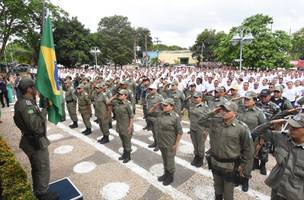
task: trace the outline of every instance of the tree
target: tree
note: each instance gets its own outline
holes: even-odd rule
[[[141,27],[138,27],[136,30],[136,46],[138,46],[142,49],[141,50],[140,52],[137,52],[139,57],[141,57],[142,53],[146,51],[146,47],[147,48],[147,52],[151,48],[153,44],[152,41],[151,33],[149,29]]]
[[[96,35],[96,41],[97,45],[101,50],[101,54],[99,57],[103,63],[112,63],[116,66],[119,65],[121,66],[132,62],[134,46],[134,41],[136,37],[136,31],[131,27],[131,23],[129,22],[127,17],[115,15],[116,16],[105,17],[101,19],[98,25],[98,32]]]
[[[195,43],[191,48],[192,54],[193,52],[192,57],[193,57],[197,58],[198,62],[201,62],[203,57],[204,62],[205,61],[214,61],[216,57],[215,56],[215,51],[214,53],[215,48],[219,45],[221,39],[227,35],[223,32],[216,33],[216,30],[212,29],[211,30],[205,29],[202,33],[198,35]],[[203,56],[202,54],[203,52]]]
[[[163,44],[154,44],[151,46],[151,50],[156,51],[156,50],[163,51],[174,51],[183,50],[187,50],[187,48],[185,48],[175,45],[170,46]]]
[[[243,46],[243,66],[256,69],[258,68],[265,69],[270,69],[280,67],[288,67],[290,66],[289,62],[290,58],[288,54],[291,48],[291,41],[287,33],[283,31],[278,31],[272,32],[269,27],[273,23],[273,19],[269,16],[260,14],[258,14],[245,19],[241,26],[232,28],[229,34],[222,38],[218,46],[215,50],[216,58],[219,61],[231,65],[237,64],[233,61],[239,57],[240,45],[232,46],[231,41],[232,36],[236,33],[238,33],[240,29],[244,29],[246,34],[250,31],[253,35],[254,39],[251,44]]]
[[[292,39],[292,46],[291,55],[293,59],[297,59],[302,58],[304,57],[304,28],[301,28],[300,30],[294,33],[293,32]]]
[[[0,59],[3,57],[5,48],[9,40],[13,37],[20,37],[22,34],[29,20],[29,16],[27,15],[28,11],[27,8],[21,0],[1,0],[0,3]]]
[[[55,47],[57,58],[58,63],[62,64],[66,66],[74,66],[79,63],[79,64],[88,63],[90,60],[90,49],[93,45],[90,39],[90,31],[84,28],[84,25],[80,23],[76,17],[70,19],[66,18],[62,18],[55,22],[54,25],[55,29],[54,30],[54,35]]]

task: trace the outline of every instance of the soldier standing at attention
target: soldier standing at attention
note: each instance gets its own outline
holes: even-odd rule
[[[304,113],[300,113],[287,120],[289,126],[289,130],[287,134],[285,132],[277,131],[277,133],[274,131],[271,132],[271,136],[275,149],[274,157],[275,157],[277,163],[270,173],[265,182],[272,189],[271,194],[271,200],[303,200],[304,194],[304,169],[303,165],[304,161]],[[277,119],[263,124],[258,127],[253,131],[253,135],[258,135],[267,131],[273,126],[279,126],[285,123],[287,121],[284,119]]]
[[[253,157],[253,143],[250,132],[247,125],[237,119],[236,118],[238,107],[234,102],[228,101],[216,108],[207,115],[201,118],[199,123],[208,128],[210,140],[210,154],[208,160],[208,164],[213,173],[215,196],[215,200],[233,200],[235,183],[237,173],[241,177],[245,177],[244,172],[245,168]]]
[[[95,86],[96,94],[94,98],[95,110],[95,114],[97,118],[97,120],[99,124],[100,129],[103,135],[103,138],[100,140],[98,140],[99,143],[104,144],[109,142],[109,133],[110,135],[109,128],[109,121],[111,117],[111,111],[108,106],[109,100],[105,92],[106,88],[107,87],[103,84],[100,83]]]
[[[155,106],[154,105],[163,101],[163,97],[159,94],[157,92],[157,86],[153,84],[148,87],[148,93],[149,93],[147,97],[147,105],[148,113],[147,115],[148,119],[152,125],[152,131],[153,135],[154,143],[149,145],[148,147],[150,148],[154,148],[154,151],[158,151],[159,149],[157,139],[157,124],[156,120],[159,115],[159,114],[161,111],[159,108],[155,109],[151,109]]]
[[[77,88],[78,102],[78,106],[79,112],[80,112],[84,123],[86,127],[87,128],[83,131],[81,132],[86,135],[92,134],[91,133],[91,124],[90,120],[91,114],[91,101],[88,94],[84,91],[84,85],[80,84]]]
[[[168,185],[174,181],[175,165],[175,157],[178,146],[183,133],[180,119],[178,115],[173,109],[174,105],[174,101],[171,97],[162,102],[162,111],[157,119],[157,124],[158,130],[157,128],[158,142],[159,147],[162,156],[164,168],[164,173],[162,176],[158,177],[158,181],[162,181],[164,186]],[[152,109],[157,109],[160,105],[160,103],[156,103]]]
[[[185,97],[185,96],[182,91],[180,91],[176,88],[178,88],[178,83],[177,81],[173,81],[171,84],[171,90],[168,90],[168,97],[173,99],[174,101],[174,110],[181,118],[181,113],[183,105],[184,105]]]
[[[248,127],[250,131],[251,131],[258,126],[266,122],[266,118],[262,111],[257,106],[256,108],[255,103],[257,99],[257,95],[254,91],[250,91],[245,93],[245,95],[243,99],[243,106],[240,106],[238,110],[238,119],[245,123]],[[252,159],[245,168],[244,174],[245,176],[242,180],[242,191],[247,192],[249,188],[249,178],[251,178],[251,172],[253,168],[255,169],[258,164],[258,159],[254,159],[254,164]]]
[[[193,106],[190,106],[189,112],[190,126],[190,134],[192,142],[194,148],[194,152],[195,156],[191,164],[192,165],[197,167],[201,167],[203,164],[203,162],[205,154],[205,143],[207,136],[207,130],[198,123],[201,117],[205,116],[210,112],[209,107],[205,104],[203,102],[202,98],[202,94],[198,92],[196,92],[191,99],[193,103]]]
[[[18,86],[22,96],[18,99],[15,105],[14,121],[16,125],[21,131],[22,135],[20,143],[20,147],[25,153],[28,157],[31,165],[32,171],[32,175],[33,187],[34,195],[40,200],[55,200],[59,199],[58,193],[47,192],[50,178],[50,170],[49,157],[48,146],[50,143],[46,135],[46,125],[47,105],[40,111],[35,101],[36,91],[34,87],[34,81],[28,78],[22,78]]]
[[[112,100],[117,98],[118,101],[114,101],[116,103],[113,107],[116,118],[117,123],[116,125],[116,129],[119,134],[120,138],[122,142],[123,150],[123,154],[119,159],[119,160],[123,160],[123,163],[128,163],[131,159],[130,152],[131,154],[131,140],[133,132],[133,116],[134,118],[133,110],[131,102],[127,100],[128,96],[128,90],[122,89],[117,92],[117,95],[113,96],[110,100],[110,102],[113,102]]]
[[[65,92],[65,99],[68,111],[70,117],[73,122],[74,123],[68,126],[73,129],[78,127],[78,119],[76,109],[77,101],[77,97],[75,91],[72,87],[72,82],[67,80],[64,83],[64,87],[66,91]]]

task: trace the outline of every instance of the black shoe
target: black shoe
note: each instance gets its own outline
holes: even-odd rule
[[[159,151],[159,147],[157,146],[152,150],[156,152]]]
[[[40,200],[59,200],[59,194],[55,192],[46,192],[48,193],[36,195],[37,199]]]
[[[160,182],[164,181],[168,174],[169,173],[165,170],[164,174],[162,176],[158,177],[158,181]]]
[[[69,125],[70,128],[73,129],[78,127],[78,125],[77,121],[74,121],[73,124]]]
[[[204,157],[198,157],[198,159],[195,165],[194,166],[198,168],[202,166],[203,166],[204,161]]]
[[[126,163],[130,161],[131,159],[130,152],[126,152],[126,156],[124,160],[123,159],[123,163]]]
[[[91,128],[87,128],[84,133],[84,135],[90,135],[92,133]]]
[[[97,119],[93,121],[96,123],[98,123],[98,119]]]
[[[249,189],[249,179],[247,178],[243,178],[242,183],[242,190],[243,192],[247,192]]]
[[[85,133],[87,129],[83,130],[85,131],[82,131],[83,135]]]
[[[155,142],[152,144],[148,145],[148,148],[155,148],[156,147],[156,143]]]
[[[265,167],[266,163],[265,161],[261,161],[260,166],[260,174],[265,175],[267,175],[266,166]]]
[[[124,160],[126,156],[126,151],[124,151],[122,155],[123,156],[121,156],[117,159],[121,160]]]
[[[109,123],[109,128],[113,128],[112,123]]]
[[[168,172],[167,178],[166,176],[163,182],[163,185],[166,186],[170,184],[174,181],[174,175],[175,174],[171,173]]]
[[[199,157],[200,156],[196,155],[195,156],[192,162],[191,161],[191,165],[195,166],[198,161]]]
[[[147,130],[148,128],[146,125],[143,129],[143,130]]]
[[[109,142],[109,136],[104,136],[101,140],[97,141],[101,144],[105,144]]]

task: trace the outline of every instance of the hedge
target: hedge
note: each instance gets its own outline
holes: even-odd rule
[[[19,162],[17,162],[15,157],[11,149],[0,135],[0,199],[7,200],[36,200],[32,193],[32,190],[27,178],[27,174],[25,172],[22,168]]]

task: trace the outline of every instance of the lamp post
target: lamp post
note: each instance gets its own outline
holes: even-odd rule
[[[99,47],[92,47],[90,51],[91,54],[94,54],[95,58],[95,67],[97,67],[97,54],[100,54],[102,52],[97,48]]]
[[[239,67],[240,73],[242,69],[242,65],[243,49],[243,45],[246,44],[250,44],[253,40],[254,38],[250,30],[244,28],[240,28],[238,29],[239,33],[237,33],[232,37],[231,41],[234,46],[240,43],[240,52],[239,63]],[[245,36],[244,34],[245,32]]]
[[[154,43],[155,42],[156,43],[157,51],[157,63],[159,59],[159,43],[161,42],[158,37],[155,37]]]

